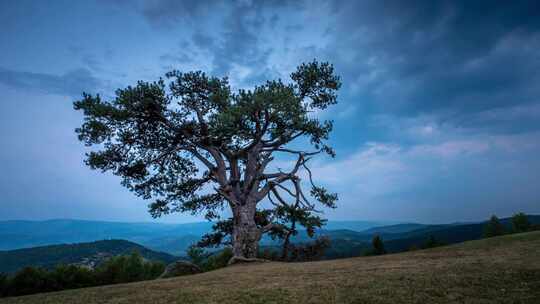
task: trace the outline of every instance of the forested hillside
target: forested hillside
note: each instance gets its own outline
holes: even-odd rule
[[[95,242],[71,244],[54,245],[7,251],[0,251],[0,272],[8,273],[16,271],[25,266],[43,267],[49,269],[51,269],[60,264],[74,264],[92,267],[111,257],[124,254],[129,254],[135,251],[139,253],[144,259],[155,261],[160,261],[166,263],[171,262],[179,258],[166,253],[153,251],[135,243],[123,240],[104,240]]]

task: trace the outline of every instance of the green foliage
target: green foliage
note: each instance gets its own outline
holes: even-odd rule
[[[227,78],[210,77],[200,71],[184,73],[177,71],[167,72],[168,86],[163,79],[155,82],[139,82],[134,86],[116,90],[115,100],[105,101],[98,95],[82,94],[84,99],[74,102],[74,108],[83,112],[85,116],[83,125],[76,130],[81,141],[88,145],[99,145],[104,150],[89,152],[86,163],[93,169],[112,172],[122,177],[124,185],[143,198],[157,198],[150,208],[152,215],[156,216],[175,211],[191,211],[206,210],[211,218],[212,211],[221,207],[224,199],[220,194],[198,194],[204,184],[214,181],[216,172],[210,170],[213,166],[200,177],[193,158],[201,158],[212,147],[219,147],[243,161],[247,159],[245,147],[251,147],[253,140],[266,136],[265,140],[282,146],[300,135],[308,137],[314,147],[333,156],[333,150],[324,143],[333,127],[330,121],[321,122],[309,116],[309,112],[335,104],[337,99],[336,92],[341,86],[339,77],[335,76],[332,64],[313,62],[301,65],[291,76],[293,83],[285,84],[280,81],[270,81],[251,90],[241,90],[233,94]],[[332,204],[336,198],[321,188],[313,188],[324,204]]]
[[[426,240],[422,246],[423,249],[425,249],[437,247],[445,245],[445,243],[441,242],[438,240],[432,235],[431,234],[427,240]]]
[[[84,267],[72,265],[59,265],[53,270],[48,271],[42,268],[26,267],[18,271],[11,277],[0,274],[0,296],[16,296],[44,292],[111,284],[122,283],[153,279],[157,278],[164,270],[165,266],[160,262],[152,262],[146,261],[137,253],[135,252],[128,256],[117,256],[108,260],[96,269],[91,269]]]
[[[291,244],[290,255],[285,260],[292,262],[302,262],[320,260],[324,255],[325,251],[331,246],[331,240],[327,237],[320,237],[314,240],[315,241],[299,244]]]
[[[143,274],[144,272],[143,280],[150,280],[158,278],[163,272],[164,271],[166,266],[163,262],[157,261],[147,261],[143,263]]]
[[[490,219],[486,224],[484,228],[484,237],[489,238],[487,237],[492,237],[502,235],[505,233],[505,229],[501,222],[500,221],[497,216],[493,215],[492,215]]]
[[[513,232],[517,233],[529,231],[531,227],[531,225],[526,214],[521,212],[517,213],[512,216],[512,228]]]
[[[202,268],[203,271],[209,271],[225,267],[228,265],[229,260],[233,257],[233,253],[231,248],[227,247],[215,254],[209,256],[205,262],[203,263]]]
[[[232,257],[233,255],[231,247],[227,247],[215,253],[209,253],[203,248],[196,246],[190,246],[187,253],[190,261],[200,267],[203,272],[214,270],[228,266],[228,262]]]
[[[80,288],[97,285],[96,278],[93,271],[87,268],[73,265],[58,265],[54,270],[50,272],[50,274],[56,283],[59,290],[63,289],[67,289]]]
[[[125,255],[135,251],[139,252],[145,259],[162,261],[167,264],[177,259],[176,257],[165,253],[153,251],[138,244],[123,240],[102,240],[93,242],[70,244],[52,245],[29,248],[7,251],[0,251],[0,272],[12,273],[26,266],[30,265],[36,267],[42,267],[52,271],[58,265],[64,264],[66,265],[79,263],[83,259],[96,257],[96,262],[100,262],[103,258],[98,255],[110,256]]]
[[[379,255],[386,254],[386,252],[382,238],[378,235],[375,235],[372,240],[372,254],[375,255]]]
[[[258,258],[267,260],[276,261],[281,261],[283,260],[278,249],[274,247],[263,247],[265,248],[261,248],[258,255]]]
[[[283,241],[282,245],[281,260],[288,260],[290,257],[290,253],[292,246],[290,239],[298,234],[298,225],[302,226],[306,231],[308,237],[313,238],[317,228],[321,228],[325,223],[327,221],[314,214],[315,213],[308,207],[302,206],[299,199],[293,204],[288,204],[284,202],[280,205],[274,203],[276,206],[271,214],[273,217],[273,225],[269,232],[272,239],[282,239]]]
[[[414,244],[412,245],[408,248],[408,251],[414,251],[419,250],[418,246]]]
[[[205,252],[206,251],[202,248],[197,246],[190,246],[188,250],[187,251],[187,255],[191,261],[193,263],[200,267],[202,267],[205,260],[208,258],[209,254]]]
[[[16,296],[29,294],[43,292],[58,290],[57,285],[50,273],[45,270],[41,268],[25,267],[16,273],[10,280],[7,294],[11,296]]]
[[[139,81],[136,85],[117,90],[114,100],[105,101],[98,95],[83,94],[82,100],[74,101],[74,108],[83,112],[85,121],[76,131],[80,140],[89,146],[98,147],[87,155],[86,163],[90,168],[110,172],[121,177],[123,185],[144,199],[150,199],[149,212],[155,217],[174,212],[187,212],[204,215],[208,220],[218,219],[220,211],[227,206],[232,209],[233,217],[238,217],[238,209],[249,209],[250,218],[235,218],[234,225],[244,224],[267,234],[272,214],[282,212],[271,207],[259,211],[257,204],[272,194],[276,196],[277,206],[289,204],[278,195],[278,190],[293,195],[297,203],[301,202],[305,214],[298,218],[298,223],[310,230],[322,221],[310,213],[315,210],[312,200],[326,207],[335,208],[338,195],[314,184],[307,162],[316,154],[324,153],[334,157],[336,153],[327,142],[334,123],[329,120],[320,121],[310,113],[337,103],[337,92],[341,86],[340,78],[334,74],[333,65],[314,61],[300,66],[290,75],[291,83],[285,83],[280,80],[269,81],[250,90],[240,90],[233,94],[227,78],[211,77],[200,71],[184,73],[175,70],[166,74],[167,81],[145,82]],[[265,172],[266,166],[273,161],[278,153],[297,157],[295,168],[288,172]],[[215,245],[230,241],[226,233],[221,230],[203,239],[205,243]],[[309,174],[311,190],[302,192],[297,172],[304,168]],[[235,254],[253,254],[257,250],[255,244],[234,244],[235,251],[243,247],[245,252]],[[297,138],[306,139],[302,146],[313,151],[289,149],[289,144]],[[258,238],[233,238],[238,242],[258,242]],[[297,188],[294,193],[284,187],[290,182]],[[213,193],[205,192],[208,188],[216,189]],[[311,199],[307,199],[304,193],[311,193]]]
[[[217,247],[221,245],[228,245],[232,244],[230,237],[233,231],[233,221],[231,217],[229,219],[217,221],[212,227],[212,232],[205,234],[202,238],[197,244],[198,247]]]
[[[233,255],[231,247],[226,247],[219,251],[215,253],[210,253],[206,252],[203,248],[195,246],[191,246],[188,251],[188,256],[192,263],[200,267],[202,271],[209,271],[218,269],[226,266]]]
[[[110,259],[105,262],[96,269],[98,279],[101,284],[111,284],[131,282],[151,279],[155,279],[162,273],[165,268],[164,264],[160,262],[156,262],[144,261],[138,252],[134,252],[128,256],[117,256]]]

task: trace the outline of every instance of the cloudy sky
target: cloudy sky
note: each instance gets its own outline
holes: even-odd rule
[[[143,80],[155,80],[171,69],[202,70],[217,76],[228,75],[234,88],[248,88],[267,79],[281,78],[285,80],[299,63],[315,59],[333,63],[344,84],[340,92],[338,105],[319,115],[323,118],[336,120],[332,141],[338,154],[335,159],[320,158],[313,164],[318,180],[340,194],[339,208],[325,213],[328,218],[338,220],[379,220],[418,221],[427,223],[478,220],[493,214],[508,216],[515,212],[540,213],[540,24],[540,1],[528,1],[182,1],[169,0],[135,1],[20,1],[0,1],[0,219],[31,219],[72,218],[129,221],[150,221],[145,202],[121,187],[119,178],[92,171],[83,165],[85,148],[76,138],[74,130],[81,123],[82,115],[73,110],[72,103],[84,91],[111,96],[115,89]],[[196,217],[177,214],[160,220],[172,222],[196,221]]]

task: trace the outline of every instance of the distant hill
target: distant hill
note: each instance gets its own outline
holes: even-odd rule
[[[178,256],[185,256],[187,248],[192,244],[200,240],[201,236],[211,230],[212,223],[206,222],[183,224],[137,223],[128,223],[97,221],[65,220],[51,220],[47,221],[0,221],[0,250],[6,250],[65,243],[74,243],[89,242],[105,239],[122,239],[139,244],[151,250],[164,252]],[[378,234],[383,238],[387,250],[391,252],[397,252],[406,250],[413,246],[420,247],[430,236],[434,236],[437,240],[448,244],[477,239],[482,237],[484,223],[460,223],[436,225],[430,225],[414,223],[393,224],[382,227],[380,222],[360,221],[329,221],[325,227],[317,232],[318,235],[324,235],[329,237],[333,244],[327,253],[327,258],[336,258],[357,256],[370,247],[373,235]],[[306,242],[311,240],[302,229],[291,241],[296,242]],[[265,236],[260,245],[267,247],[279,246],[279,243]],[[540,216],[532,215],[528,217],[532,223],[540,224]],[[500,220],[505,226],[510,227],[510,218]]]
[[[392,224],[396,223],[377,221],[379,222],[373,221],[328,221],[324,227],[325,230],[339,230],[343,229],[355,231],[360,232],[370,228],[378,226]]]
[[[7,250],[57,244],[88,242],[106,239],[123,239],[138,243],[153,249],[157,249],[171,253],[179,254],[193,242],[197,240],[204,234],[211,230],[212,223],[204,222],[181,224],[139,223],[129,223],[62,219],[60,220],[36,221],[0,221],[0,250]],[[173,243],[167,246],[171,238],[182,238],[186,240],[181,248],[173,247],[178,244]]]
[[[0,299],[0,303],[38,304],[45,303],[83,303],[87,304],[108,303],[218,303],[222,304],[273,303],[309,303],[313,304],[336,303],[540,303],[540,254],[540,232],[530,232],[468,242],[462,244],[405,253],[317,262],[295,263],[264,263],[229,267],[196,275],[116,285],[77,289],[12,298]]]
[[[166,253],[153,251],[135,243],[123,240],[103,240],[87,243],[67,244],[44,246],[31,248],[6,251],[0,251],[0,272],[10,273],[26,266],[35,266],[47,268],[53,268],[59,264],[79,264],[89,266],[95,265],[110,257],[123,254],[129,254],[135,251],[139,252],[144,259],[169,263],[179,258]]]
[[[379,226],[360,231],[362,233],[367,234],[371,234],[394,233],[403,233],[424,228],[431,225],[420,224],[418,223],[404,223],[400,224],[391,225],[383,226]]]
[[[372,237],[376,234],[380,235],[384,242],[385,248],[388,252],[393,253],[400,252],[408,250],[412,247],[421,248],[432,235],[437,241],[447,244],[453,244],[471,240],[482,239],[486,221],[481,223],[434,225],[420,225],[421,228],[399,233],[388,232],[403,229],[408,227],[394,227],[400,225],[395,225],[387,227],[378,227],[361,232],[357,232],[348,230],[326,231],[320,233],[327,236],[332,240],[332,246],[324,256],[328,259],[359,256],[363,251],[371,248],[371,243]],[[529,215],[528,217],[531,224],[540,224],[540,215]],[[511,228],[511,218],[505,218],[500,221],[509,231]]]
[[[89,242],[106,239],[122,239],[135,242],[151,249],[165,252],[176,255],[185,255],[185,250],[192,244],[200,240],[201,236],[210,231],[212,227],[212,222],[201,222],[181,224],[141,223],[130,223],[60,219],[58,220],[36,221],[0,221],[0,250],[8,250],[56,244]],[[325,229],[348,229],[358,231],[381,225],[381,222],[358,221],[329,221]]]

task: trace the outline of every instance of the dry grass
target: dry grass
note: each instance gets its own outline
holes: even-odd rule
[[[192,276],[83,289],[3,299],[0,303],[42,304],[47,303],[130,303],[293,303],[540,303],[540,232],[535,232],[464,243],[435,249],[375,257],[355,258],[330,261],[291,264],[275,263],[237,266]]]

